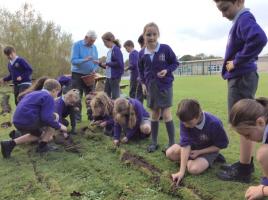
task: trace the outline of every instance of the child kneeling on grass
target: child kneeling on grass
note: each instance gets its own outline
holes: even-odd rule
[[[268,196],[268,153],[267,155],[268,149],[268,98],[261,97],[255,100],[253,99],[243,99],[237,102],[232,108],[230,114],[230,123],[233,129],[243,137],[250,141],[259,142],[263,143],[261,144],[257,152],[257,156],[256,157],[261,166],[264,177],[262,177],[260,185],[256,186],[251,186],[246,190],[245,198],[249,200],[258,199]]]
[[[213,162],[218,158],[220,149],[226,148],[228,144],[228,139],[223,127],[222,122],[216,117],[209,113],[202,111],[200,105],[197,100],[189,99],[184,99],[179,103],[176,115],[180,120],[180,144],[175,144],[166,150],[166,156],[173,161],[177,161],[180,160],[180,168],[179,172],[172,174],[172,180],[178,185],[184,177],[186,169],[191,174],[198,175],[205,171],[208,167],[212,166]]]
[[[90,105],[92,112],[93,119],[91,123],[93,125],[95,125],[99,127],[104,128],[104,133],[109,136],[112,136],[113,134],[114,123],[113,116],[113,110],[114,104],[113,100],[109,98],[107,94],[104,92],[98,92],[92,99],[90,102]]]
[[[58,93],[61,89],[59,82],[53,79],[49,79],[45,81],[44,86],[42,90],[32,92],[23,97],[17,106],[13,118],[13,123],[16,128],[23,133],[28,133],[13,140],[5,141],[1,141],[1,148],[2,154],[4,158],[9,158],[14,147],[21,144],[37,141],[40,137],[41,139],[38,146],[36,151],[41,153],[49,151],[55,150],[55,147],[49,146],[47,143],[51,138],[55,129],[59,129],[66,132],[67,128],[59,123],[55,118],[54,112],[55,106],[54,98],[56,98]]]
[[[67,118],[65,117],[70,116],[71,130],[70,134],[74,134],[76,133],[75,129],[76,129],[75,110],[75,106],[78,105],[79,100],[80,102],[80,97],[79,90],[75,89],[72,89],[67,92],[67,93],[56,99],[55,104],[55,111],[59,116],[59,122],[65,126],[67,127],[69,124],[68,120],[64,118]],[[67,138],[68,138],[68,136],[67,132],[63,132],[64,137]]]
[[[115,100],[114,107],[114,118],[115,122],[114,129],[114,143],[115,145],[119,145],[120,138],[122,129],[125,131],[126,135],[121,140],[122,143],[126,143],[131,139],[136,138],[134,137],[142,139],[150,136],[151,130],[151,123],[149,119],[149,114],[138,100],[129,98],[130,99],[123,98],[119,98]]]

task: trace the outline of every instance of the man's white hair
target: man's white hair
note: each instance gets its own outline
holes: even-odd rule
[[[92,38],[93,39],[97,39],[97,35],[95,31],[91,30],[89,30],[86,34],[86,36]]]

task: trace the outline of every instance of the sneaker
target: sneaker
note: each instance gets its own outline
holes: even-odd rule
[[[17,130],[13,130],[9,133],[9,137],[12,139],[18,138],[18,137],[22,136],[21,132]]]
[[[250,183],[251,179],[251,174],[253,173],[240,173],[242,172],[238,169],[240,168],[234,168],[231,170],[225,171],[221,171],[216,174],[218,178],[224,181],[232,181],[246,183]]]
[[[36,149],[36,152],[39,153],[45,153],[51,151],[58,151],[59,150],[57,146],[53,146],[48,144],[46,145],[42,148],[39,147],[39,145]]]
[[[232,164],[224,164],[219,168],[224,171],[228,171],[233,169],[237,169],[239,166],[240,162],[238,161]],[[250,171],[252,174],[255,170],[254,164],[253,162],[253,158],[251,160],[250,167]]]
[[[224,156],[223,156],[220,152],[215,160],[215,162],[220,163],[226,163],[226,160]]]
[[[147,148],[147,152],[150,153],[155,152],[159,147],[159,145],[157,144],[150,144]]]
[[[13,141],[2,141],[1,144],[1,151],[4,158],[9,158],[11,154],[11,153],[15,146],[10,143]]]

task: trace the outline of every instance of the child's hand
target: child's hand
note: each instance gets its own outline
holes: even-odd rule
[[[69,137],[67,136],[69,136],[67,132],[63,132],[63,135],[65,139]]]
[[[180,186],[179,185],[184,176],[184,173],[179,172],[171,175],[172,179],[172,180],[175,184],[176,186]]]
[[[226,68],[228,72],[229,72],[234,69],[234,66],[233,61],[227,61]]]
[[[19,81],[23,80],[22,79],[21,75],[20,77],[19,75],[16,80]]]
[[[125,137],[120,141],[125,144],[128,143],[128,139],[129,138]]]
[[[63,132],[67,132],[67,127],[62,124],[59,125],[61,125],[60,130]]]
[[[191,160],[192,159],[196,159],[200,154],[201,153],[197,150],[191,150],[190,155]]]
[[[99,126],[104,128],[105,126],[106,128],[107,122],[105,120],[103,123],[102,121],[99,125]]]
[[[159,73],[158,71],[157,75],[160,79],[161,78],[165,77],[167,73],[167,72],[166,68],[165,70],[161,70]]]
[[[147,95],[147,89],[145,84],[142,84],[142,91],[144,95]]]
[[[4,79],[2,77],[0,80],[0,84],[3,84],[4,83]]]
[[[246,199],[248,200],[252,200],[259,199],[263,197],[263,185],[258,185],[260,186],[250,186],[247,190],[245,196]]]
[[[116,146],[119,146],[119,142],[120,144],[119,140],[113,140],[113,144]]]

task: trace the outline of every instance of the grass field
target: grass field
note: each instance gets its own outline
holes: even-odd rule
[[[146,148],[150,141],[149,139],[144,141],[132,142],[127,145],[122,145],[117,149],[113,147],[111,139],[101,133],[91,133],[90,131],[85,135],[78,134],[74,139],[79,142],[81,147],[81,153],[77,154],[64,151],[56,152],[43,155],[35,154],[35,145],[24,145],[16,148],[12,153],[11,159],[7,160],[0,158],[0,199],[15,200],[41,200],[45,199],[54,200],[76,199],[91,200],[99,200],[103,199],[112,200],[154,200],[170,200],[175,199],[190,200],[194,199],[215,200],[244,199],[244,192],[249,185],[239,183],[219,181],[215,175],[220,165],[217,165],[203,174],[198,176],[187,175],[183,181],[183,186],[174,189],[168,176],[178,170],[178,163],[174,163],[166,159],[160,150],[152,154],[146,153]],[[230,130],[227,123],[226,82],[222,80],[220,76],[187,76],[175,78],[173,90],[174,92],[174,105],[172,109],[174,119],[176,126],[176,140],[179,140],[178,120],[175,118],[175,114],[177,102],[183,98],[195,98],[199,100],[203,109],[216,115],[223,121],[225,128],[228,133],[230,141],[229,147],[222,152],[230,163],[237,160],[239,156],[239,136]],[[257,96],[268,96],[268,74],[261,74]],[[162,149],[167,143],[167,134],[163,123],[161,123],[159,133],[159,142]],[[251,184],[258,184],[261,175],[259,165],[255,162],[257,166]],[[7,139],[9,131],[13,129],[12,127],[8,129],[0,128],[0,140]],[[0,122],[9,121],[11,117],[9,114],[5,116],[0,116]],[[130,159],[126,157],[126,152],[128,153],[141,162],[134,162]],[[78,126],[83,127],[88,124],[85,120]],[[1,88],[1,92],[5,89],[9,92],[10,88]],[[13,104],[13,98],[9,102]],[[123,92],[127,93],[127,89]]]

